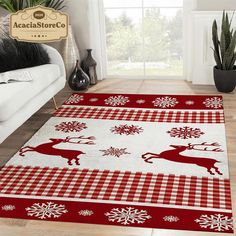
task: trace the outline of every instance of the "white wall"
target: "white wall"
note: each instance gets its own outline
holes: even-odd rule
[[[7,11],[3,10],[5,9],[0,8],[0,17],[5,16],[7,13]]]
[[[218,10],[235,10],[236,8],[236,0],[197,0],[197,10],[206,10],[208,11],[213,10],[217,11]]]

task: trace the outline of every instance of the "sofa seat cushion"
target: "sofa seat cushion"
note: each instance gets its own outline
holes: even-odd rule
[[[25,71],[29,72],[33,80],[29,82],[16,82],[5,84],[0,84],[0,122],[5,121],[15,114],[19,110],[29,101],[39,94],[45,89],[57,80],[60,76],[60,69],[58,65],[54,64],[47,64],[45,65],[29,68],[18,70],[19,71],[25,70]]]

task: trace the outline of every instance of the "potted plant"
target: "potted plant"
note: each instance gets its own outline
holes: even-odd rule
[[[16,11],[22,10],[29,7],[33,7],[39,5],[52,8],[56,10],[61,10],[65,7],[64,2],[64,0],[0,0],[0,7],[4,8],[6,10],[11,13],[18,12]]]
[[[216,65],[214,68],[214,77],[215,85],[218,91],[227,93],[231,92],[235,89],[236,83],[236,69],[235,64],[236,58],[236,54],[235,50],[236,46],[236,31],[232,29],[231,24],[232,26],[233,15],[230,21],[228,14],[224,11],[223,13],[221,29],[220,40],[218,34],[218,28],[216,20],[214,20],[212,28],[212,37],[214,48],[213,47],[215,62],[216,60]]]

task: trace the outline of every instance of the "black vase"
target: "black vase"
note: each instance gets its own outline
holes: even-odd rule
[[[223,70],[217,69],[216,65],[214,68],[214,79],[215,85],[218,91],[221,92],[227,93],[231,92],[235,89],[236,85],[236,68],[233,70]]]
[[[68,80],[68,83],[71,89],[77,91],[85,90],[89,87],[90,81],[89,77],[86,74],[81,68],[79,64],[79,62],[77,59],[76,64],[76,65],[73,71]]]
[[[97,63],[93,57],[92,54],[92,49],[87,49],[88,54],[86,58],[82,62],[82,68],[87,75],[89,76],[90,80],[90,84],[93,85],[97,84],[98,81],[96,69]]]

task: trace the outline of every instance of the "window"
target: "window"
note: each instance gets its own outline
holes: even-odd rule
[[[104,49],[106,57],[104,64],[106,76],[130,76],[153,77],[173,76],[178,77],[183,76],[183,21],[182,10],[183,0],[103,0],[103,11],[105,19],[104,42],[105,42]]]

